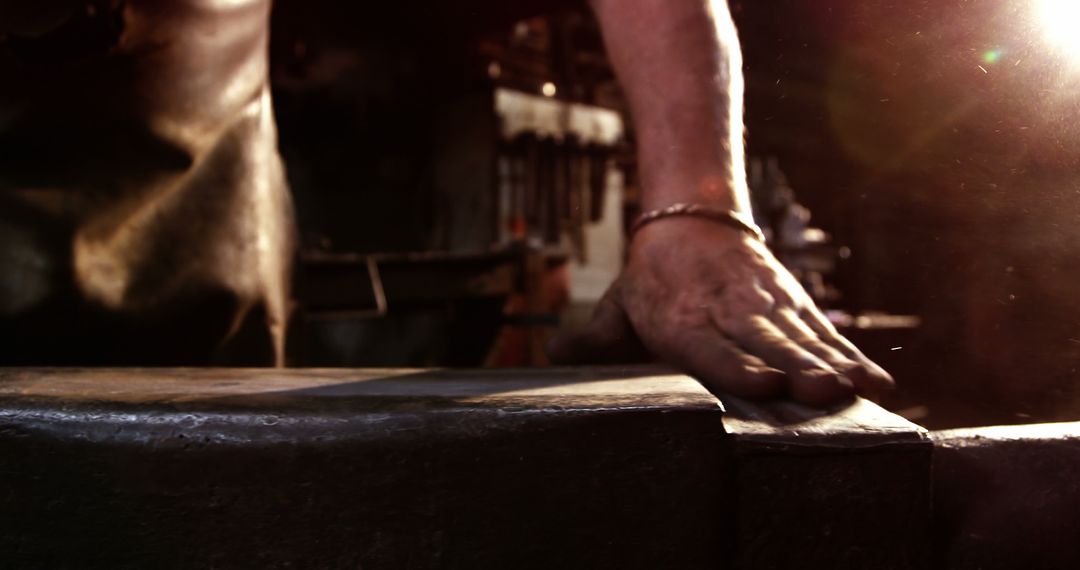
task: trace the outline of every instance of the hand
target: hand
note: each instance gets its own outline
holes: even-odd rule
[[[820,408],[848,400],[855,394],[875,398],[894,387],[892,378],[838,333],[795,279],[761,243],[739,231],[707,220],[684,217],[659,220],[642,228],[633,239],[627,266],[599,303],[590,325],[578,333],[557,336],[549,347],[553,362],[584,363],[626,358],[642,348],[689,373],[710,386],[742,397],[761,399],[787,395],[797,401]]]

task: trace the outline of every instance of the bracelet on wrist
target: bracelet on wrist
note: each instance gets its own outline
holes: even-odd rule
[[[666,218],[684,216],[697,217],[714,221],[745,232],[761,242],[766,242],[765,237],[761,230],[748,216],[726,209],[699,204],[689,203],[677,203],[667,207],[642,213],[631,226],[630,235],[634,235],[643,227],[655,221]]]

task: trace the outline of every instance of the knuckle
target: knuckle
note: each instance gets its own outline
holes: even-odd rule
[[[800,284],[789,274],[779,275],[776,280],[766,282],[765,287],[766,292],[771,298],[773,302],[776,306],[791,308],[800,307],[799,298],[805,295]]]
[[[749,336],[753,336],[772,343],[790,343],[789,339],[774,325],[763,315],[755,314],[739,321],[739,333]]]

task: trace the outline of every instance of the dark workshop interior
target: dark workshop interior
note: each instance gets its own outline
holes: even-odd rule
[[[1076,369],[1080,348],[1080,303],[1072,291],[1080,258],[1075,232],[1078,209],[1077,49],[1053,21],[1070,21],[1067,2],[774,0],[730,2],[744,53],[748,173],[756,221],[770,233],[770,246],[845,335],[896,377],[898,390],[884,401],[887,407],[933,428],[1074,419],[1080,408]],[[555,330],[581,327],[623,264],[629,225],[641,211],[634,128],[595,20],[585,2],[454,3],[277,0],[271,13],[269,78],[279,143],[298,224],[291,283],[285,362],[293,367],[543,366],[545,343]],[[181,340],[132,333],[127,324],[80,328],[98,315],[62,304],[46,309],[22,307],[36,281],[11,277],[4,285],[11,312],[2,329],[8,364],[253,364],[247,326],[215,324],[236,334],[228,354],[205,357],[215,336],[175,315],[159,317],[155,331],[187,330]],[[47,185],[109,170],[60,119],[5,137],[7,185],[16,188],[44,172]],[[106,53],[122,32],[121,1],[97,0],[58,30],[29,40],[12,32],[4,41],[7,60],[49,66],[74,65],[72,53]],[[17,243],[39,215],[14,201],[8,243]],[[106,355],[84,340],[122,332],[128,338]],[[38,155],[78,155],[78,160],[34,163]],[[15,247],[7,263],[28,264]]]
[[[0,568],[758,568],[991,569],[1080,567],[1080,147],[1080,2],[1072,0],[370,0],[0,0]],[[689,172],[697,188],[660,194],[654,173],[702,155],[724,168]],[[601,321],[616,325],[572,362],[553,340]],[[658,123],[694,132],[657,155]],[[730,112],[741,100],[745,115],[745,165]],[[731,64],[736,28],[746,95]],[[650,22],[665,6],[683,19]],[[737,197],[744,166],[749,205]]]
[[[1075,62],[1037,37],[1025,2],[886,2],[777,0],[731,3],[743,47],[747,81],[746,122],[756,217],[774,230],[782,257],[851,338],[898,379],[889,407],[934,428],[1075,418],[1080,305],[1072,289],[1077,269],[1077,147]],[[326,1],[320,3],[280,1],[274,10],[272,52],[275,110],[301,229],[300,279],[327,277],[336,262],[356,269],[347,279],[365,280],[367,258],[378,257],[388,306],[381,314],[368,288],[299,289],[300,313],[290,356],[303,365],[537,365],[545,361],[537,341],[557,323],[580,325],[620,262],[624,227],[637,212],[633,129],[590,11],[572,3],[512,22],[493,10],[425,7],[433,17],[409,20],[413,3],[381,7]],[[579,105],[595,113],[614,112],[615,135],[597,140],[508,116],[531,105]],[[519,279],[481,294],[452,287],[536,255],[531,287]],[[519,97],[521,107],[499,106],[510,95]]]
[[[1075,379],[1080,346],[1080,304],[1074,294],[1077,200],[1077,51],[1056,21],[1071,21],[1067,2],[889,2],[777,0],[729,3],[745,52],[747,165],[756,222],[767,230],[773,250],[841,330],[898,380],[886,407],[934,428],[1073,419],[1080,405]],[[543,366],[546,342],[555,330],[581,327],[624,262],[629,225],[641,211],[634,127],[594,17],[584,1],[457,4],[278,0],[271,11],[268,72],[279,143],[297,222],[294,262],[281,281],[291,283],[291,298],[278,310],[289,319],[284,361],[294,367]],[[36,280],[14,273],[5,281],[4,362],[11,364],[252,364],[261,345],[238,323],[192,324],[181,314],[158,315],[153,334],[137,334],[131,324],[83,325],[101,316],[75,301],[34,305]],[[13,193],[103,175],[119,165],[165,163],[177,157],[123,158],[123,152],[153,146],[136,137],[103,147],[79,138],[62,114],[24,125],[13,105],[2,165]],[[76,66],[82,53],[106,54],[123,34],[122,1],[95,0],[54,31],[4,35],[5,61],[44,72]],[[40,268],[18,248],[19,240],[46,241],[66,258],[64,231],[41,230],[40,212],[19,201],[8,202],[7,263],[70,282],[64,267]],[[114,70],[52,89],[62,97],[84,88],[89,106],[97,96],[124,107],[104,91],[127,72]],[[52,191],[29,190],[46,209],[72,211],[89,206],[65,203]],[[227,354],[214,354],[214,336],[208,328],[234,336]],[[107,351],[88,347],[111,335],[128,339]],[[151,254],[164,281],[173,261]],[[114,111],[107,111],[87,129],[99,134]],[[56,0],[47,5],[58,15],[72,2]]]

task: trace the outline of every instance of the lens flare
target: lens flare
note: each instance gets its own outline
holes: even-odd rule
[[[1074,0],[1038,0],[1036,6],[1038,19],[1048,40],[1071,57],[1080,60],[1080,1]]]
[[[995,48],[987,51],[982,54],[982,60],[985,64],[992,65],[996,64],[1001,58],[1003,54],[1003,50],[999,48]]]

